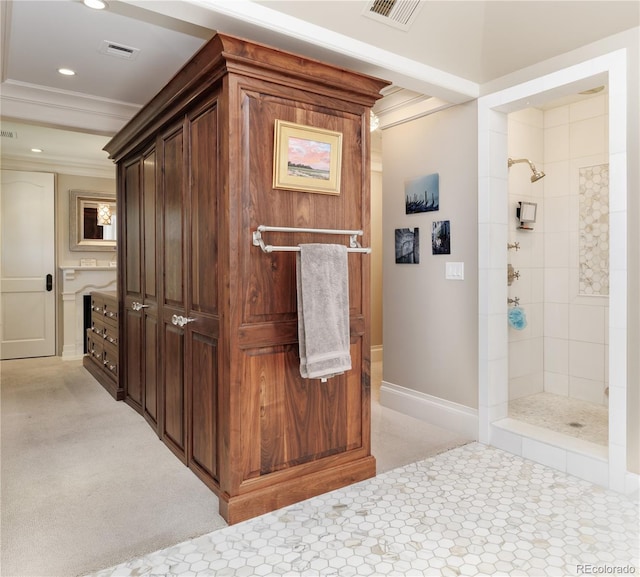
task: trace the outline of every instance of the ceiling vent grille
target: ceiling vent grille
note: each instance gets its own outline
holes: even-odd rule
[[[366,6],[363,14],[378,21],[404,30],[408,30],[418,13],[421,5],[420,0],[370,0]]]
[[[137,57],[140,49],[127,46],[104,40],[101,44],[98,52],[116,57],[124,59],[133,60]]]
[[[4,138],[17,139],[17,134],[15,131],[7,130],[1,130],[1,137]]]

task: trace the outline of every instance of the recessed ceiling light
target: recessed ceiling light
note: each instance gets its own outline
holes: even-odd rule
[[[62,68],[58,69],[58,71],[60,74],[68,76],[72,76],[75,75],[75,71],[72,70],[67,68]]]
[[[107,3],[102,0],[83,0],[83,3],[88,7],[93,9],[100,10],[104,9],[107,7]]]
[[[42,151],[42,149],[38,148],[31,148],[31,152],[37,153],[41,153]]]

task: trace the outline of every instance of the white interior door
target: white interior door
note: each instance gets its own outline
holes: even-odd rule
[[[50,173],[24,172],[3,170],[0,196],[0,359],[9,359],[48,356],[55,356],[55,248],[54,175]]]

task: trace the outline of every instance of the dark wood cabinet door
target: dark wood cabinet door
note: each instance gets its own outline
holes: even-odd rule
[[[160,185],[161,201],[160,211],[163,243],[160,249],[162,273],[161,296],[162,300],[160,325],[162,337],[161,373],[163,382],[161,400],[162,407],[161,436],[165,442],[180,459],[186,462],[186,426],[185,417],[186,405],[185,390],[184,337],[185,331],[179,319],[186,318],[185,262],[186,240],[185,224],[187,207],[184,192],[184,144],[183,127],[181,123],[166,132],[161,136],[161,181]]]
[[[158,354],[157,259],[156,168],[156,154],[153,147],[124,165],[123,187],[121,201],[121,249],[123,253],[122,279],[123,305],[123,359],[125,398],[126,402],[144,415],[154,429],[158,431],[158,409],[157,362]]]
[[[188,116],[186,133],[189,140],[189,159],[188,214],[190,241],[188,277],[186,285],[188,290],[187,308],[188,318],[193,319],[186,327],[186,357],[189,361],[186,368],[188,431],[188,463],[191,469],[209,485],[215,485],[218,480],[219,469],[218,438],[219,419],[218,412],[218,385],[220,320],[218,298],[219,265],[218,258],[218,201],[219,197],[218,142],[219,124],[217,99],[215,98]]]
[[[140,354],[142,350],[142,309],[138,309],[137,303],[143,303],[142,262],[142,235],[141,220],[142,184],[141,159],[137,158],[124,166],[123,188],[119,203],[121,215],[120,220],[120,249],[123,253],[122,282],[123,313],[121,318],[124,352],[122,356],[122,374],[124,378],[125,401],[140,413],[143,384],[143,367]]]
[[[159,233],[158,229],[156,171],[157,167],[155,146],[143,155],[142,165],[143,184],[142,188],[143,194],[141,203],[143,232],[142,231],[143,245],[142,275],[144,302],[142,331],[143,329],[143,348],[140,352],[140,359],[144,367],[143,378],[142,409],[144,417],[157,432],[159,427],[158,416],[158,404],[159,400],[158,389],[158,297],[157,274],[157,252]]]

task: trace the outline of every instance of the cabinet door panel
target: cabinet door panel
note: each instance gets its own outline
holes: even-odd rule
[[[144,401],[144,414],[146,418],[157,431],[158,413],[158,353],[158,340],[157,336],[158,326],[157,319],[150,315],[145,315],[145,343],[144,354],[145,376]]]
[[[184,295],[184,250],[185,246],[184,225],[183,174],[183,135],[182,128],[164,139],[163,176],[163,204],[162,208],[164,241],[163,248],[163,262],[164,298],[165,304],[177,305],[183,307]]]
[[[140,220],[141,210],[140,167],[141,162],[137,161],[125,167],[124,214],[121,228],[123,245],[125,253],[125,290],[127,296],[141,298],[141,253],[142,245]]]
[[[163,372],[164,376],[163,398],[164,404],[164,426],[163,437],[165,442],[185,461],[185,441],[184,426],[185,406],[184,383],[184,333],[182,329],[177,329],[169,324],[165,323],[164,336]]]
[[[217,204],[218,170],[217,159],[218,153],[217,138],[218,128],[217,107],[215,103],[190,121],[190,153],[191,157],[190,174],[190,205],[191,253],[190,257],[191,267],[191,307],[201,313],[218,314],[218,293],[217,289],[218,273],[218,208]]]
[[[144,212],[143,218],[144,228],[144,262],[143,266],[144,274],[144,292],[146,301],[152,300],[155,301],[157,297],[156,262],[157,238],[157,223],[158,221],[156,211],[156,155],[155,150],[151,150],[145,157],[143,161],[143,182],[144,196],[141,204]]]
[[[244,357],[245,375],[242,394],[244,411],[242,424],[243,438],[251,440],[244,446],[245,478],[263,475],[335,454],[359,448],[363,445],[362,412],[362,386],[355,371],[334,377],[326,383],[301,378],[299,374],[296,346],[268,347],[248,351]],[[360,361],[359,346],[352,345],[351,352],[353,361]]]
[[[190,392],[190,400],[191,460],[216,481],[218,474],[217,436],[218,418],[218,398],[217,374],[218,366],[217,357],[218,353],[217,342],[198,334],[192,334],[191,343]]]
[[[140,354],[142,350],[142,326],[143,320],[142,313],[130,310],[126,310],[124,319],[125,321],[126,367],[125,398],[128,404],[132,405],[137,410],[141,410],[143,373],[143,369]]]

